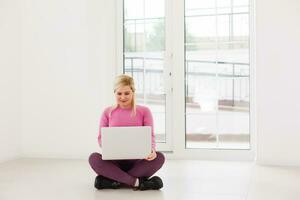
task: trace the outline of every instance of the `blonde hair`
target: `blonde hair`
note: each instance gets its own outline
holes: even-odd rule
[[[135,116],[136,114],[136,108],[135,91],[135,86],[134,81],[132,77],[128,75],[123,74],[116,77],[114,83],[114,91],[115,93],[117,89],[121,87],[128,86],[130,87],[133,93],[133,96],[131,104],[132,108],[132,112],[131,116]],[[116,105],[113,105],[110,111],[109,116],[111,116],[112,111],[116,109],[118,106],[118,104],[114,104]]]

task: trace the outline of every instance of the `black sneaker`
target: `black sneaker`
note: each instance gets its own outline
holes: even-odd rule
[[[98,175],[95,179],[94,187],[100,190],[101,189],[116,189],[120,188],[120,185],[122,185],[118,182],[113,180],[100,175]]]
[[[158,190],[162,188],[163,187],[163,183],[161,178],[157,176],[155,176],[148,179],[144,177],[140,178],[139,179],[139,185],[137,189],[140,190]]]

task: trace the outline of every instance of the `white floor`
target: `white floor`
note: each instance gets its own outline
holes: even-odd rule
[[[98,191],[93,188],[93,183],[95,175],[88,165],[87,161],[79,160],[35,159],[21,159],[0,164],[0,200],[49,200],[90,200],[94,199],[101,200],[114,200],[118,199],[122,200],[147,199],[159,200],[163,199],[178,200],[283,200],[299,200],[300,196],[300,168],[289,168],[258,166],[252,163],[242,162],[189,161],[182,161],[168,160],[164,166],[157,174],[163,178],[164,186],[161,191],[134,191],[130,189],[108,190],[104,190]]]

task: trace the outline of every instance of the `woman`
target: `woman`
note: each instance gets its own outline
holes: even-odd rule
[[[90,155],[89,160],[90,165],[92,168],[98,175],[95,180],[95,187],[98,189],[111,188],[115,189],[120,187],[121,183],[125,184],[137,190],[148,190],[152,189],[156,190],[163,187],[163,182],[158,176],[150,177],[162,167],[165,159],[163,154],[159,152],[156,152],[156,147],[153,128],[153,121],[151,111],[146,106],[136,105],[135,96],[135,88],[133,79],[129,76],[125,75],[121,75],[116,78],[114,88],[115,97],[116,101],[116,105],[105,109],[101,117],[98,141],[101,148],[101,128],[104,127],[129,126],[151,126],[152,130],[152,153],[144,159],[132,160],[102,160],[101,154],[95,152]]]

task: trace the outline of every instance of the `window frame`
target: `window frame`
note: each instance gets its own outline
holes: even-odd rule
[[[167,123],[166,125],[167,143],[157,143],[157,150],[162,151],[166,153],[167,158],[172,159],[194,159],[217,160],[227,160],[250,161],[255,160],[256,146],[256,138],[257,128],[256,123],[255,82],[255,11],[254,13],[255,4],[254,0],[249,0],[249,21],[250,25],[249,29],[250,45],[250,115],[250,149],[186,149],[186,143],[185,139],[186,135],[185,130],[185,59],[185,17],[185,0],[174,1],[170,0],[165,0],[166,14],[166,47],[165,60],[167,68],[168,76],[166,76],[167,99],[166,115]],[[123,72],[124,57],[123,50],[123,42],[124,38],[123,33],[123,1],[116,1],[116,56],[116,62],[115,75],[122,74]]]

